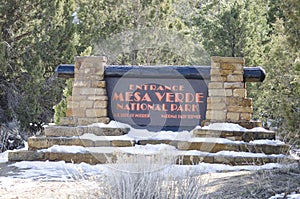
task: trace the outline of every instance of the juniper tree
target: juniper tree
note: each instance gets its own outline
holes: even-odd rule
[[[241,57],[245,57],[247,63],[251,65],[256,65],[261,64],[265,49],[265,44],[268,40],[268,36],[267,11],[267,4],[263,0],[239,1],[235,0],[227,1],[221,0],[219,1],[212,1],[199,7],[198,16],[195,16],[194,23],[197,28],[202,40],[204,46],[211,56],[222,56]]]
[[[106,54],[109,58],[110,63],[115,64],[129,64],[133,65],[156,64],[160,63],[167,64],[185,64],[192,60],[187,54],[188,48],[187,41],[191,42],[192,40],[184,35],[188,29],[182,22],[180,18],[175,15],[174,0],[165,0],[161,1],[155,0],[126,0],[116,1],[108,0],[96,1],[78,0],[78,16],[79,20],[78,29],[82,37],[81,38],[82,47],[92,46],[95,53],[102,54]]]
[[[270,50],[264,64],[267,72],[267,78],[261,88],[262,94],[258,96],[258,100],[256,104],[259,108],[259,112],[263,120],[268,120],[272,126],[276,126],[281,133],[282,137],[294,144],[300,145],[300,128],[299,124],[300,118],[299,100],[300,96],[300,62],[299,58],[300,54],[299,48],[300,46],[299,37],[300,29],[298,24],[300,23],[299,11],[300,7],[298,1],[277,1],[277,4],[273,4],[272,6],[277,13],[270,13],[275,16],[275,23],[273,23],[273,29],[271,37],[271,41],[268,46]]]
[[[75,8],[72,0],[59,1],[59,0],[48,1],[34,0],[30,1],[12,0],[4,0],[0,6],[1,42],[1,78],[0,86],[2,90],[0,98],[4,100],[1,104],[1,108],[5,110],[5,119],[8,120],[14,118],[20,121],[23,128],[27,128],[30,122],[37,122],[48,121],[52,118],[53,112],[52,106],[61,98],[61,88],[64,83],[53,81],[52,75],[55,67],[60,63],[64,63],[71,62],[75,53],[74,42],[74,27],[72,14]]]

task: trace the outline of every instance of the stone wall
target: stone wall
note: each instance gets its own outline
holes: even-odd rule
[[[252,98],[247,98],[246,87],[245,83],[243,81],[243,74],[244,70],[245,62],[243,58],[224,57],[211,57],[211,80],[208,86],[209,90],[209,96],[207,100],[207,105],[206,122],[231,122],[233,123],[250,122],[252,115]]]
[[[109,121],[107,114],[108,99],[106,91],[106,84],[104,80],[104,74],[105,66],[107,61],[106,57],[102,56],[86,56],[84,57],[75,57],[74,80],[73,85],[72,96],[68,97],[66,118],[61,118],[60,125],[86,125],[94,123],[108,123]]]

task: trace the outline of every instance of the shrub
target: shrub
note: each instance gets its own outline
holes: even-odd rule
[[[175,158],[172,154],[164,152],[153,155],[127,155],[121,153],[117,154],[117,161],[113,164],[109,164],[108,168],[101,180],[101,186],[107,198],[118,199],[134,198],[135,199],[152,199],[157,198],[161,199],[174,198],[204,198],[204,182],[207,181],[200,176],[193,176],[192,171],[185,171],[180,174],[174,172],[179,171],[173,167],[179,167],[175,165]]]

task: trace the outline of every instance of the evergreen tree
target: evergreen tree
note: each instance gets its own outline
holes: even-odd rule
[[[267,33],[268,35],[267,12],[267,4],[263,0],[240,1],[236,0],[226,1],[213,1],[210,3],[202,4],[199,8],[199,13],[194,20],[199,32],[204,46],[211,56],[245,57],[247,65],[258,65],[262,63],[262,59],[265,51],[265,44],[268,40]]]
[[[297,35],[299,34],[300,30],[298,25],[300,22],[299,12],[300,6],[297,1],[278,1],[277,4],[272,5],[277,12],[272,14],[275,18],[275,22],[273,25],[273,29],[269,46],[270,50],[264,65],[265,65],[267,73],[267,78],[261,88],[262,90],[262,95],[258,96],[258,100],[255,105],[259,107],[259,113],[261,113],[261,118],[270,125],[278,127],[279,131],[284,139],[296,145],[300,146],[300,108],[299,100],[300,96],[300,62],[299,57],[300,53],[299,48],[300,47]]]
[[[94,1],[78,0],[78,17],[80,21],[78,28],[83,37],[81,37],[81,43],[83,47],[92,46],[95,53],[107,55],[111,64],[129,64],[134,65],[165,64],[186,64],[193,61],[190,51],[194,50],[188,46],[195,46],[191,38],[185,35],[187,28],[175,14],[174,9],[174,0],[165,0],[161,1],[155,0],[126,0],[114,1],[110,0]]]
[[[56,81],[52,75],[56,66],[61,63],[72,62],[75,52],[74,33],[75,29],[72,14],[75,8],[73,0],[66,0],[62,1],[58,0],[48,1],[34,0],[30,1],[12,0],[6,0],[0,5],[1,25],[1,47],[0,58],[3,64],[1,64],[0,85],[2,92],[0,93],[3,100],[1,104],[1,109],[5,110],[4,120],[9,120],[14,118],[20,121],[23,128],[28,128],[29,123],[39,123],[45,121],[49,121],[53,115],[53,106],[61,97],[61,88],[64,83],[61,81]]]

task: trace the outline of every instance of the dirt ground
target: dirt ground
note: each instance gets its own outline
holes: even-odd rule
[[[300,193],[300,169],[298,168],[296,169],[281,169],[258,171],[244,171],[214,174],[211,177],[210,181],[207,185],[207,193],[205,197],[206,198],[238,199],[238,198],[242,199],[246,198],[257,199],[261,199],[268,198],[275,195],[279,193],[286,193],[288,194],[294,192]]]
[[[225,172],[205,174],[208,181],[206,184],[205,195],[198,198],[217,199],[225,199],[230,198],[234,199],[255,198],[259,199],[268,198],[278,193],[287,193],[296,192],[300,193],[300,167],[296,168],[267,170],[259,171],[247,171]],[[78,179],[51,179],[53,180],[28,179],[20,178],[14,175],[19,172],[18,168],[9,166],[5,163],[0,165],[0,198],[7,199],[64,199],[87,198],[103,198],[97,181]]]

